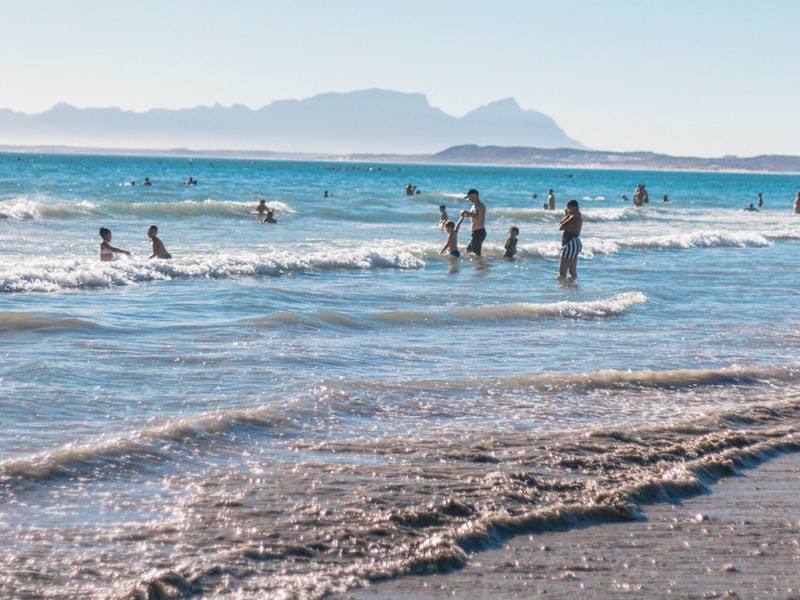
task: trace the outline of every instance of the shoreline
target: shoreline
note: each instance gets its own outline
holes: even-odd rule
[[[756,157],[748,158],[728,157],[717,159],[661,156],[671,160],[711,162],[712,166],[683,166],[643,163],[639,159],[604,161],[556,161],[544,159],[540,161],[522,161],[517,158],[505,160],[482,160],[439,156],[448,153],[452,148],[437,154],[379,154],[351,153],[347,154],[287,152],[260,150],[194,150],[187,148],[155,149],[151,148],[117,148],[58,145],[0,145],[0,154],[29,154],[108,156],[154,158],[193,158],[231,160],[284,161],[305,162],[328,162],[346,164],[361,164],[365,163],[475,167],[499,167],[529,169],[636,171],[654,171],[659,172],[782,175],[800,175],[800,157]],[[792,168],[754,168],[717,166],[713,161],[746,161],[760,159],[766,161],[784,159],[798,163]],[[618,157],[627,154],[632,156],[651,153],[614,153],[599,151],[585,151],[594,153],[597,157]],[[542,149],[543,153],[556,152],[560,150]],[[480,148],[476,151],[491,150],[487,147]]]
[[[463,569],[447,573],[428,575],[412,575],[329,596],[334,600],[373,600],[386,597],[398,600],[438,600],[455,597],[465,600],[520,599],[543,594],[550,598],[582,598],[597,599],[641,597],[654,598],[719,598],[724,597],[783,598],[800,596],[800,549],[800,452],[780,455],[736,476],[720,479],[707,493],[671,503],[659,503],[640,506],[641,518],[633,522],[601,524],[564,531],[522,536],[511,539],[501,547],[474,554]]]

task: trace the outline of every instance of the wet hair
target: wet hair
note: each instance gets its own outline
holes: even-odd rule
[[[446,206],[445,205],[441,205],[440,204],[439,209],[442,210],[446,209]]]
[[[111,234],[111,232],[108,228],[104,227],[101,227],[99,231],[101,238],[104,238],[107,234]]]
[[[449,227],[455,227],[455,223],[451,220],[448,220],[444,225],[445,229],[446,229]]]
[[[158,227],[156,225],[152,225],[149,227],[149,231],[151,229],[155,231],[157,234],[158,230]]]
[[[579,208],[579,204],[577,200],[571,200],[567,203],[567,207],[570,207]]]
[[[511,232],[513,232],[518,235],[519,233],[519,228],[516,226],[512,226],[510,229]]]

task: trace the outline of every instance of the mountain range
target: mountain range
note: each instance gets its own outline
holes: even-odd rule
[[[585,148],[582,144],[566,135],[551,117],[533,110],[523,110],[513,98],[499,100],[478,108],[461,117],[455,117],[431,106],[424,95],[374,89],[344,93],[326,93],[302,100],[279,100],[254,111],[242,105],[150,110],[140,113],[113,108],[78,108],[62,103],[45,112],[31,115],[6,109],[0,110],[0,145],[64,145],[103,148],[125,148],[172,149],[181,147],[196,150],[250,150],[326,154],[375,153],[414,154],[434,153],[457,145],[518,146],[545,148]]]

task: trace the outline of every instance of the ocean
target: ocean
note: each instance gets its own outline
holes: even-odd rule
[[[711,483],[783,452],[800,451],[800,266],[800,217],[791,211],[800,176],[784,175],[82,155],[0,154],[0,596],[4,598],[249,598],[319,599],[375,582],[462,568],[483,551],[521,535],[636,519],[643,504],[701,494]],[[438,226],[440,204],[456,219],[468,188],[477,188],[487,208],[487,237],[481,258],[466,253],[468,221],[459,233],[460,260],[439,254],[446,236]],[[578,199],[585,219],[576,280],[557,279],[561,217],[567,199]],[[112,230],[111,245],[131,252],[110,262],[99,261],[100,227]],[[149,225],[157,225],[171,260],[150,259]],[[646,185],[651,201],[639,209],[626,202],[639,182]],[[509,227],[520,227],[517,257],[503,258]],[[261,199],[274,210],[277,224],[261,223],[255,209]],[[551,187],[556,195],[556,211],[541,208]],[[760,192],[765,202],[759,211],[743,210]]]

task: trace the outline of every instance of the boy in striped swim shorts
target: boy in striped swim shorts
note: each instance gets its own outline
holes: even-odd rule
[[[562,242],[561,255],[559,267],[559,277],[566,277],[568,271],[572,279],[576,277],[577,258],[583,248],[579,237],[582,229],[583,219],[577,200],[570,200],[567,204],[565,211],[565,215],[559,225],[559,229],[563,231],[562,238]]]

